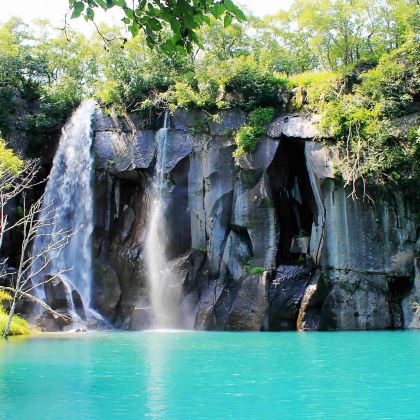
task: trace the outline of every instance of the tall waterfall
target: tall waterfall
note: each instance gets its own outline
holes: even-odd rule
[[[176,281],[176,276],[170,266],[167,256],[167,238],[165,224],[165,205],[169,193],[168,178],[165,170],[167,162],[168,150],[170,143],[169,125],[170,121],[169,113],[165,113],[164,127],[158,131],[156,138],[157,142],[157,151],[155,172],[151,187],[150,195],[151,199],[148,220],[148,227],[145,248],[147,274],[149,283],[151,310],[152,308],[152,328],[172,328],[178,326],[178,321],[179,290],[174,284]]]
[[[63,230],[76,232],[69,239],[69,243],[59,252],[51,251],[47,257],[52,259],[50,263],[37,277],[36,282],[41,284],[47,275],[55,275],[64,269],[65,273],[59,275],[66,290],[67,303],[68,311],[75,321],[80,317],[75,311],[74,290],[78,292],[82,301],[84,313],[88,319],[96,314],[90,309],[92,274],[92,263],[91,259],[92,245],[93,215],[93,193],[91,176],[93,163],[93,158],[91,150],[92,142],[92,132],[91,123],[93,114],[95,110],[95,101],[87,100],[80,105],[63,128],[57,152],[53,161],[53,165],[46,188],[45,192],[41,217],[53,217],[52,223],[44,229],[44,233],[53,233]],[[39,236],[34,243],[33,250],[34,255],[41,249],[45,249],[48,244],[49,239],[44,236]],[[39,297],[45,299],[45,291],[42,284],[37,289]],[[36,266],[31,269],[36,272],[40,267]]]

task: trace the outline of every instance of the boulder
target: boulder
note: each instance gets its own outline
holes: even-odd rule
[[[306,139],[315,139],[319,134],[315,124],[319,121],[319,117],[315,115],[286,114],[278,117],[268,125],[267,135],[273,138],[278,138],[283,135],[287,137]]]
[[[42,329],[49,331],[60,331],[67,327],[71,324],[69,318],[80,317],[81,319],[85,319],[85,312],[83,302],[81,297],[77,290],[72,287],[70,283],[64,278],[50,276],[46,276],[44,285],[45,295],[45,300],[48,306],[56,312],[63,315],[68,318],[63,318],[47,311],[43,313],[38,322]],[[72,303],[76,314],[70,310]]]
[[[117,274],[114,268],[107,264],[97,266],[95,273],[95,278],[92,290],[91,304],[97,311],[109,319],[113,319],[115,316],[115,309],[120,300],[121,290],[119,279]]]
[[[382,275],[363,274],[351,271],[346,273],[336,270],[329,270],[326,275],[330,284],[330,291],[323,304],[321,310],[320,329],[327,330],[349,330],[384,329],[401,327],[400,320],[395,318],[395,315],[390,311],[389,288],[386,276]]]
[[[71,294],[71,290],[67,284],[61,278],[53,276],[46,276],[44,286],[46,302],[53,310],[66,310],[68,307],[68,299]]]
[[[311,279],[311,273],[305,266],[293,265],[282,265],[277,268],[274,279],[270,284],[268,290],[269,307],[268,310],[268,330],[292,330],[296,328],[296,323],[301,302],[307,287]]]
[[[268,305],[267,292],[267,281],[266,274],[261,275],[249,275],[245,277],[233,302],[228,318],[226,328],[228,330],[239,330],[260,331],[263,327],[264,319]]]

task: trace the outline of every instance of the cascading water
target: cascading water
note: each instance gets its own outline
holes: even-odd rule
[[[63,128],[62,133],[45,192],[41,217],[52,217],[53,221],[40,233],[54,233],[62,231],[69,231],[74,233],[69,239],[69,243],[59,251],[55,250],[48,252],[47,259],[52,259],[47,267],[38,274],[35,283],[39,284],[36,289],[39,298],[45,299],[45,292],[43,282],[48,274],[53,276],[64,271],[59,277],[63,283],[67,300],[67,308],[74,321],[81,320],[75,309],[74,291],[78,292],[82,301],[84,314],[88,318],[97,318],[98,314],[90,308],[92,276],[92,263],[91,259],[92,245],[93,215],[93,191],[91,178],[93,163],[93,158],[91,150],[92,142],[92,132],[91,123],[96,103],[92,100],[87,100],[80,105]],[[35,241],[33,247],[33,255],[47,247],[50,237],[40,235]],[[39,271],[40,266],[33,266],[33,272]]]
[[[152,328],[173,328],[179,326],[179,306],[180,298],[176,275],[172,269],[168,260],[166,251],[167,245],[167,238],[165,224],[165,206],[169,192],[169,185],[166,170],[168,151],[170,144],[170,129],[169,127],[170,119],[168,111],[165,115],[164,126],[156,135],[157,151],[155,172],[152,183],[150,193],[151,199],[148,220],[148,228],[145,246],[146,266],[150,292],[150,299],[152,314]]]

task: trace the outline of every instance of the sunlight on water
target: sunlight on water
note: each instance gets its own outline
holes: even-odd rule
[[[322,419],[339,418],[370,419],[415,419],[420,409],[420,332],[277,333],[213,333],[148,331],[136,333],[115,332],[82,334],[52,334],[45,337],[19,338],[0,343],[0,418],[38,419],[51,418],[79,419],[84,418],[98,419],[123,418],[134,419],[148,417],[171,419],[257,419],[288,418]]]

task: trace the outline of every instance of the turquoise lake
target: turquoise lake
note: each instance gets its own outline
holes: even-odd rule
[[[54,335],[26,338],[10,338],[8,342],[0,341],[0,419],[111,419],[116,418],[135,419],[147,417],[169,419],[274,419],[293,418],[328,419],[340,418],[375,419],[414,419],[420,417],[420,332],[402,331],[384,332],[290,333],[118,332]]]

